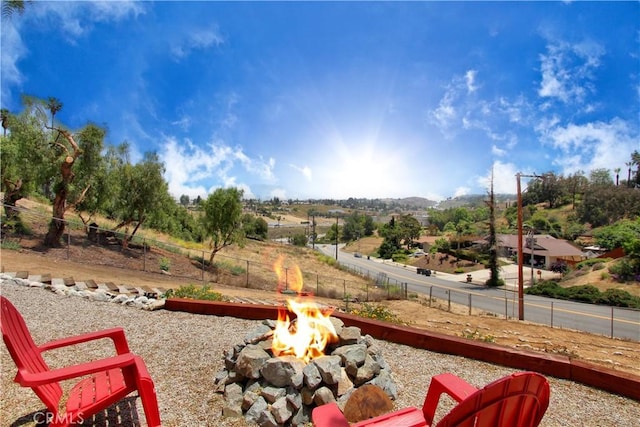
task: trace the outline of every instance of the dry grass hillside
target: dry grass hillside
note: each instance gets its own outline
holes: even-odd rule
[[[428,307],[424,298],[377,302],[398,321],[415,327],[457,336],[494,342],[500,345],[532,351],[567,355],[612,368],[640,375],[640,342],[623,340],[502,318],[475,311],[469,316],[466,307],[453,307],[450,313],[445,304],[435,303]],[[0,256],[2,270],[6,272],[27,271],[32,274],[50,274],[54,277],[72,277],[78,280],[91,280],[138,286],[173,288],[188,284],[201,283],[202,270],[182,253],[155,247],[145,254],[146,270],[140,269],[141,263],[134,252],[88,243],[81,230],[72,232],[72,248],[45,249],[41,245],[41,235],[46,224],[30,223],[33,232],[31,236],[14,237],[6,236],[14,249],[2,249]],[[300,268],[307,290],[314,292],[318,277],[334,277],[338,296],[347,280],[365,287],[368,281],[327,265],[310,251],[279,244],[251,242],[243,248],[233,247],[225,249],[221,255],[240,264],[250,262],[251,284],[244,279],[224,283],[223,278],[214,272],[207,272],[206,280],[214,289],[231,298],[251,299],[267,303],[277,303],[279,298],[274,285],[262,286],[253,282],[263,276],[269,279],[269,283],[276,281],[273,266],[280,255],[285,257],[287,266],[292,272],[295,265]],[[318,296],[320,302],[341,309],[346,309],[344,300]],[[163,257],[171,266],[168,274],[160,272],[159,263]],[[27,209],[43,211],[42,206],[21,204]],[[361,238],[360,250],[366,254],[365,244],[374,244]],[[586,275],[575,279],[575,283],[592,279]],[[166,236],[153,236],[157,238],[170,242]],[[262,271],[253,272],[259,265]],[[350,307],[358,307],[351,302]]]

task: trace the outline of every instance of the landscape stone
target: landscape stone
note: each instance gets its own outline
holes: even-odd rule
[[[260,369],[265,362],[269,360],[272,357],[260,347],[256,345],[248,345],[242,349],[239,354],[234,368],[245,377],[255,379],[260,377]]]
[[[355,389],[347,401],[343,411],[345,417],[350,423],[354,423],[381,415],[389,412],[393,410],[393,404],[390,399],[381,388],[375,385],[368,384]]]

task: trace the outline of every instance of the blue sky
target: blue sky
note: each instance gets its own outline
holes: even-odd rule
[[[36,2],[28,3],[25,13],[2,21],[1,107],[20,112],[20,94],[57,98],[65,104],[55,119],[75,130],[91,121],[108,127],[108,144],[131,143],[134,162],[146,151],[155,151],[163,158],[172,195],[204,196],[218,187],[236,186],[245,190],[245,197],[270,198],[426,197],[435,200],[461,195],[486,193],[492,168],[497,193],[516,193],[516,173],[531,174],[551,171],[566,175],[581,170],[621,168],[624,179],[632,150],[640,150],[640,2],[295,2]]]

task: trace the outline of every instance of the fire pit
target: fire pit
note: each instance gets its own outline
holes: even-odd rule
[[[374,339],[369,335],[362,336],[359,327],[345,327],[341,320],[330,316],[332,309],[320,309],[315,303],[312,296],[303,296],[299,293],[296,298],[286,300],[287,310],[283,305],[279,312],[278,320],[266,320],[244,337],[243,342],[224,352],[224,369],[217,373],[215,379],[216,390],[224,394],[223,416],[242,417],[263,427],[290,426],[301,426],[310,422],[311,410],[316,406],[335,401],[343,404],[355,389],[366,384],[374,384],[384,391],[389,398],[395,400],[397,396],[397,388],[388,365]],[[300,292],[302,283],[300,274],[295,289]],[[296,315],[292,321],[289,315]]]

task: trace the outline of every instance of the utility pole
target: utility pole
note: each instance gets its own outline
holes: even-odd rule
[[[524,320],[524,302],[523,279],[523,249],[524,251],[523,242],[523,218],[522,205],[521,182],[521,177],[542,178],[541,176],[535,175],[525,175],[518,172],[516,175],[517,181],[517,218],[518,240],[518,302],[518,312],[519,320]],[[533,248],[532,253],[533,255]]]

